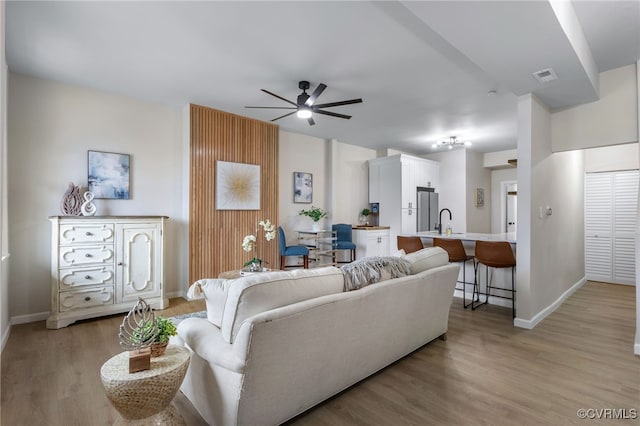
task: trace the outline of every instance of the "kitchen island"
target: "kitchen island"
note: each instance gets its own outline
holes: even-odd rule
[[[453,233],[447,236],[444,232],[440,234],[436,231],[430,231],[428,232],[418,232],[416,235],[422,238],[425,247],[432,246],[433,238],[454,239],[459,239],[464,242],[487,241],[506,241],[515,246],[516,242],[516,232],[504,233],[497,233],[493,234],[489,233]]]
[[[475,254],[475,241],[506,241],[510,243],[515,255],[516,253],[516,233],[498,233],[494,234],[486,233],[453,233],[449,236],[444,233],[440,234],[436,231],[420,232],[412,235],[420,237],[425,247],[433,247],[433,238],[452,239],[457,239],[462,240],[465,251],[470,255]],[[491,268],[489,275],[492,286],[507,288],[511,287],[511,268],[497,269]],[[466,289],[467,303],[471,301],[470,297],[473,293],[473,285],[474,269],[473,262],[470,261],[465,263],[467,280]],[[486,284],[484,265],[478,267],[478,277],[481,294],[480,300],[484,301],[484,295]],[[488,303],[507,307],[511,308],[511,301],[497,297],[490,297]],[[462,287],[463,275],[461,268],[454,296],[461,298],[463,297]],[[503,292],[492,289],[492,294],[510,296],[510,292]]]

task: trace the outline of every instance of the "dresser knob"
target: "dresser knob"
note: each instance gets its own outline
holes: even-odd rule
[[[87,236],[89,236],[94,235],[90,232],[86,232],[85,235]]]
[[[93,256],[89,253],[87,253],[86,252],[85,257],[89,258]]]
[[[90,275],[86,275],[85,278],[86,279],[88,280],[92,278],[91,277]]]
[[[90,301],[91,299],[91,297],[87,296],[85,297],[85,301]]]

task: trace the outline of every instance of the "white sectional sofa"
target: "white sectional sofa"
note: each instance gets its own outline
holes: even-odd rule
[[[235,280],[201,280],[192,285],[190,293],[204,293],[207,305],[207,319],[190,318],[178,325],[179,341],[192,351],[191,363],[181,389],[205,420],[212,425],[263,425],[280,424],[363,379],[447,332],[448,317],[459,266],[449,264],[446,252],[439,248],[429,248],[406,256],[411,265],[411,275],[385,280],[353,291],[343,292],[344,278],[342,270],[333,267],[253,275]]]

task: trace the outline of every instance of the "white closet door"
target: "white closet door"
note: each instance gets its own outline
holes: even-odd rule
[[[588,280],[611,282],[613,274],[613,253],[612,230],[613,221],[612,212],[613,188],[613,176],[607,173],[586,174],[585,207],[585,273]]]
[[[586,279],[623,284],[635,284],[635,239],[637,219],[637,207],[639,180],[639,171],[616,172],[587,174],[585,189],[585,268]]]
[[[614,174],[614,225],[613,244],[614,250],[613,257],[614,261],[613,266],[613,282],[627,284],[635,284],[636,279],[635,238],[637,222],[637,207],[639,176],[638,171],[628,171],[624,172],[619,172]]]

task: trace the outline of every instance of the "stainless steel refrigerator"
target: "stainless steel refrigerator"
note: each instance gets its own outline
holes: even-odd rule
[[[435,230],[436,225],[438,221],[438,193],[436,193],[434,188],[422,187],[417,187],[417,203],[418,207],[417,222],[417,231],[420,232],[431,231]]]

